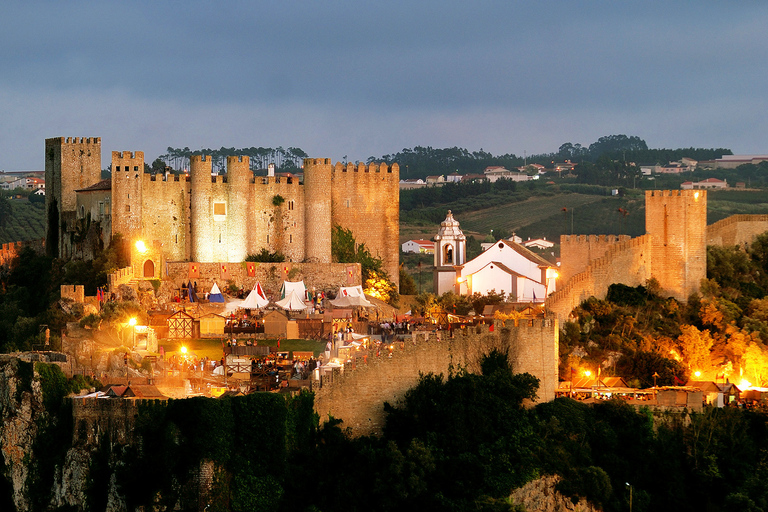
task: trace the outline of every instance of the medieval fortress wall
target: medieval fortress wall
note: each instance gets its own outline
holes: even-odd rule
[[[750,215],[738,214],[721,220],[707,227],[707,241],[708,245],[732,246],[738,246],[743,247],[751,242],[757,235],[768,232],[768,215]]]
[[[399,275],[399,168],[397,164],[331,164],[330,159],[304,159],[304,184],[294,177],[254,177],[248,156],[227,157],[227,175],[212,175],[212,160],[204,155],[192,155],[189,176],[144,174],[144,152],[113,151],[111,193],[105,201],[111,201],[111,235],[120,234],[130,243],[140,240],[157,248],[152,261],[155,275],[144,275],[141,262],[134,265],[137,277],[163,278],[160,272],[166,262],[182,261],[235,263],[244,261],[247,255],[262,251],[281,252],[292,262],[331,263],[331,235],[334,224],[350,230],[358,243],[365,243],[373,255],[381,257],[391,280],[397,284]],[[55,138],[46,140],[46,164],[48,240],[56,240],[55,255],[68,256],[74,253],[66,233],[72,233],[79,205],[77,191],[100,182],[101,148],[99,138],[85,139]]]
[[[315,391],[315,409],[323,422],[330,415],[344,420],[342,427],[350,429],[355,436],[380,432],[384,425],[384,401],[395,405],[404,398],[406,392],[417,384],[421,375],[431,373],[447,377],[451,372],[464,368],[473,373],[480,373],[480,361],[494,348],[507,355],[515,373],[529,373],[540,379],[538,401],[548,401],[553,399],[558,380],[559,327],[557,319],[520,319],[494,323],[493,330],[483,325],[454,330],[452,338],[448,331],[415,333],[412,340],[396,343],[391,357],[377,357],[364,362],[358,358],[354,369],[346,369],[344,373],[334,375],[333,380]]]
[[[547,298],[546,307],[562,320],[567,318],[572,309],[591,296],[604,298],[611,283],[621,283],[630,286],[645,285],[648,278],[655,278],[660,284],[662,292],[684,302],[693,293],[698,291],[701,280],[706,278],[706,245],[743,246],[750,243],[757,235],[768,231],[768,215],[734,215],[711,225],[706,225],[707,195],[705,190],[684,190],[680,191],[646,191],[646,235],[635,238],[608,236],[561,236],[562,275],[566,280],[565,285]]]

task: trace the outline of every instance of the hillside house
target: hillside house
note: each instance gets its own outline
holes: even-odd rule
[[[427,240],[410,240],[402,244],[402,251],[405,253],[430,254],[434,254],[434,242]]]

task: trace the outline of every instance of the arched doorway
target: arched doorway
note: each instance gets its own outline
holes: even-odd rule
[[[155,277],[154,264],[152,260],[146,260],[143,266],[143,277],[146,278],[151,278]]]

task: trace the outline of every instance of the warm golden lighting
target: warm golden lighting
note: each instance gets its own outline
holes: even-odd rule
[[[181,350],[180,350],[182,354],[186,354],[187,352],[187,347],[183,346],[181,346]]]
[[[145,244],[142,240],[138,240],[135,244],[135,246],[137,250],[140,254],[144,254],[147,250],[147,248]]]
[[[739,387],[742,391],[746,389],[746,388],[750,388],[752,385],[750,382],[745,379],[742,379],[739,385]]]
[[[136,326],[137,322],[137,319],[134,317],[133,317],[129,319],[128,324],[131,326]]]
[[[460,278],[457,278],[457,283],[461,284],[462,283],[466,281],[466,278],[462,277],[458,277]]]
[[[586,370],[585,369],[584,374],[586,377],[590,377],[591,376],[591,372],[590,370]]]
[[[700,194],[698,191],[694,193],[694,199],[697,200],[698,200]]]
[[[700,376],[701,378],[701,372],[699,371],[695,371],[694,373],[695,377],[699,378]]]

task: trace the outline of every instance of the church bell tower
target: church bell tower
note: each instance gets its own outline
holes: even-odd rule
[[[441,224],[439,231],[435,238],[434,261],[434,289],[436,296],[449,291],[457,292],[457,267],[462,266],[466,260],[466,238],[459,226],[459,222],[454,219],[450,210],[449,210],[445,219]]]

